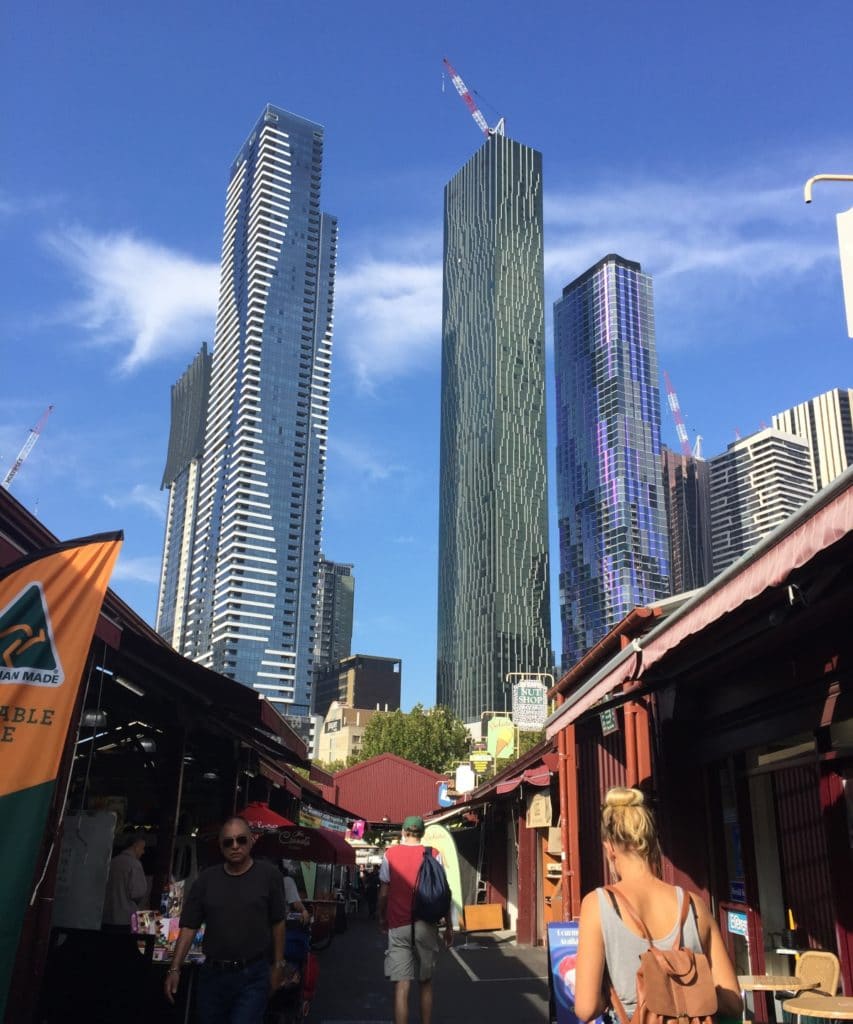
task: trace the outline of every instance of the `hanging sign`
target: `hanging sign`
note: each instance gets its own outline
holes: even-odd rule
[[[547,717],[547,687],[535,678],[523,679],[513,686],[512,707],[512,718],[515,727],[521,731],[538,731],[543,728]]]
[[[505,716],[495,716],[488,722],[487,731],[487,749],[491,756],[496,759],[509,758],[515,756],[515,731],[512,719]]]

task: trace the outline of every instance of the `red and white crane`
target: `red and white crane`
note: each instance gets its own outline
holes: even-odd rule
[[[8,489],[11,483],[35,445],[54,407],[53,405],[49,405],[39,421],[31,430],[14,463],[8,471],[0,484],[4,489]]]
[[[667,371],[663,370],[663,374],[669,406],[671,410],[680,444],[682,454],[688,457],[701,458],[701,445],[702,439],[701,435],[697,435],[695,447],[691,450],[686,427],[681,410],[679,400]]]
[[[473,118],[480,129],[487,138],[495,134],[504,135],[505,131],[505,123],[504,118],[500,118],[494,128],[490,127],[463,79],[445,57],[443,63],[455,88],[467,106]]]

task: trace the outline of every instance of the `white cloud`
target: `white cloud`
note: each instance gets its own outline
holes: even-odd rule
[[[401,471],[401,467],[394,465],[359,443],[332,437],[329,441],[329,451],[332,456],[338,459],[351,470],[372,482],[382,481]]]
[[[158,583],[160,578],[160,559],[154,556],[128,557],[120,555],[111,578],[112,583],[119,581],[131,581],[147,583]]]
[[[339,328],[337,333],[359,383],[367,391],[381,381],[398,377],[426,364],[438,346],[441,331],[442,269],[440,260],[425,261],[404,254],[399,260],[368,257],[352,270],[341,273],[337,278],[336,295]],[[400,249],[410,248],[409,243],[401,239]]]
[[[583,190],[565,190],[546,198],[546,274],[550,283],[564,285],[610,251],[641,262],[644,269],[666,285],[671,296],[689,278],[734,278],[747,285],[808,271],[836,256],[833,237],[826,234],[825,225],[804,210],[799,187],[781,187],[757,183],[745,174],[738,178],[697,181],[645,182],[598,182]]]
[[[150,485],[136,484],[128,494],[119,496],[111,495],[104,495],[105,502],[112,508],[125,508],[131,506],[141,506],[161,521],[165,521],[166,509],[166,498],[165,493]]]
[[[91,334],[94,341],[125,347],[120,369],[127,372],[176,351],[191,350],[212,336],[218,296],[219,269],[217,264],[203,262],[126,232],[98,236],[79,227],[49,234],[46,241],[76,277],[86,296],[67,312],[69,318]]]

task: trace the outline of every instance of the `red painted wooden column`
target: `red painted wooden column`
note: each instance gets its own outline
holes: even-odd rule
[[[536,874],[537,851],[536,847],[537,831],[526,827],[523,810],[518,818],[518,908],[516,932],[517,943],[525,945],[535,945],[537,940],[537,897]]]

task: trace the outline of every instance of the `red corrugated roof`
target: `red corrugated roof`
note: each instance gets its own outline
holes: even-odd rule
[[[407,815],[425,815],[438,807],[437,790],[439,783],[447,781],[447,777],[433,772],[391,753],[376,756],[335,774],[333,784],[322,788],[325,799],[348,809],[355,817],[376,823],[385,822],[400,825]]]

